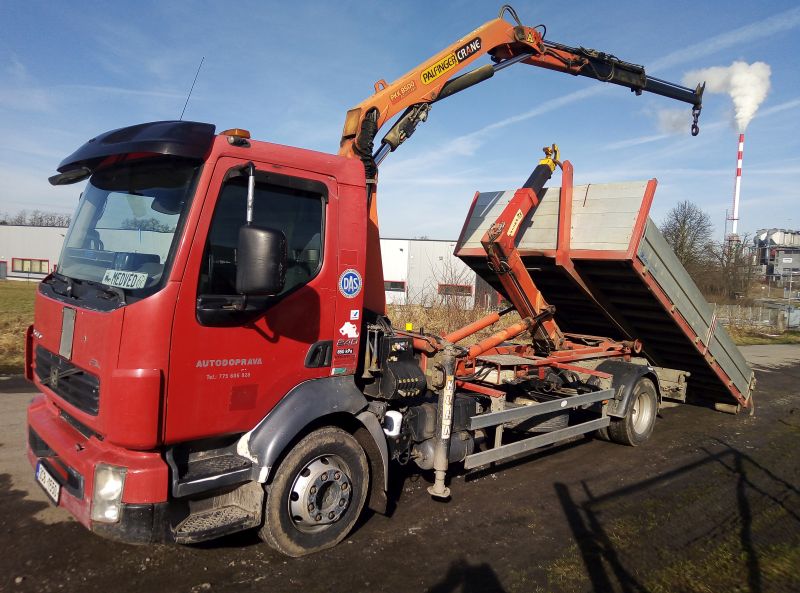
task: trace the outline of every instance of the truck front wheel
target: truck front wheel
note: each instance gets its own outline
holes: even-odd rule
[[[334,546],[346,537],[359,517],[367,496],[369,473],[365,452],[353,436],[339,428],[325,427],[312,432],[299,441],[275,470],[274,479],[266,488],[264,523],[259,533],[261,539],[272,547],[289,556],[299,557]]]
[[[652,381],[647,378],[641,378],[634,387],[632,395],[632,401],[626,415],[619,419],[612,419],[608,429],[608,435],[613,442],[633,446],[640,445],[649,439],[653,431],[658,409],[658,401],[656,389]]]

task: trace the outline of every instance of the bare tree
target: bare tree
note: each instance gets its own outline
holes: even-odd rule
[[[64,213],[47,211],[43,211],[36,209],[30,211],[23,209],[12,215],[4,213],[0,216],[0,224],[9,225],[46,227],[68,227],[71,221],[71,215]]]
[[[10,216],[8,220],[8,224],[17,225],[26,225],[28,218],[28,214],[27,210],[21,210],[14,215]]]
[[[712,242],[711,237],[713,226],[709,216],[691,201],[683,201],[670,210],[661,226],[661,231],[680,261],[690,274],[704,295],[709,299],[726,301],[741,298],[747,295],[756,276],[756,271],[748,237],[743,237],[738,241]]]
[[[661,226],[661,231],[667,241],[673,249],[677,257],[693,277],[698,278],[707,263],[710,252],[711,236],[713,225],[709,216],[695,204],[689,201],[682,201],[670,210]]]
[[[130,218],[124,219],[119,227],[123,229],[162,232],[174,232],[175,228],[162,222],[153,217],[146,219]]]
[[[731,300],[747,296],[757,276],[753,254],[749,242],[749,237],[746,235],[741,237],[739,241],[724,241],[713,246],[712,251],[714,262],[713,270],[709,277],[713,283],[713,291],[724,299]]]

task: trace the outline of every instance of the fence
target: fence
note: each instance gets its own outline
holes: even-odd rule
[[[717,320],[727,326],[741,329],[766,331],[780,333],[788,329],[800,329],[800,308],[783,305],[760,304],[748,306],[742,305],[716,305]]]

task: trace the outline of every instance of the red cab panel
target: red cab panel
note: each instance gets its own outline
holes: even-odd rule
[[[366,208],[363,185],[360,192],[338,182],[336,175],[354,177],[354,162],[309,151],[255,142],[242,156],[223,154],[216,160],[204,198],[194,200],[199,212],[194,241],[190,244],[174,316],[166,402],[165,441],[171,443],[250,430],[295,386],[307,380],[337,373],[354,372],[360,336],[365,236],[363,226],[340,228],[344,193],[348,199],[347,209]],[[287,237],[288,263],[284,292],[274,298],[264,299],[261,311],[242,322],[233,317],[221,325],[206,320],[198,309],[205,303],[234,292],[236,236],[245,221],[246,177],[242,167],[252,160],[257,168],[253,224],[282,230]],[[314,364],[314,348],[328,348],[328,364]]]

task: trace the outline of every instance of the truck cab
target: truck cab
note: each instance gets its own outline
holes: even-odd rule
[[[358,160],[253,140],[241,129],[216,134],[211,124],[171,121],[149,123],[116,130],[94,138],[61,163],[55,184],[88,180],[64,244],[57,270],[42,282],[36,295],[35,320],[27,335],[26,374],[40,391],[28,410],[28,457],[48,495],[87,527],[106,536],[127,541],[195,541],[261,523],[263,484],[288,442],[327,414],[346,411],[353,417],[368,404],[352,382],[361,338],[367,211],[364,168]],[[271,290],[241,290],[243,228],[249,228],[256,243],[274,242],[261,266],[279,268],[280,285]],[[367,428],[352,419],[351,433],[382,435],[374,417]],[[290,400],[291,415],[275,408]],[[379,450],[374,442],[364,446],[368,453]]]

